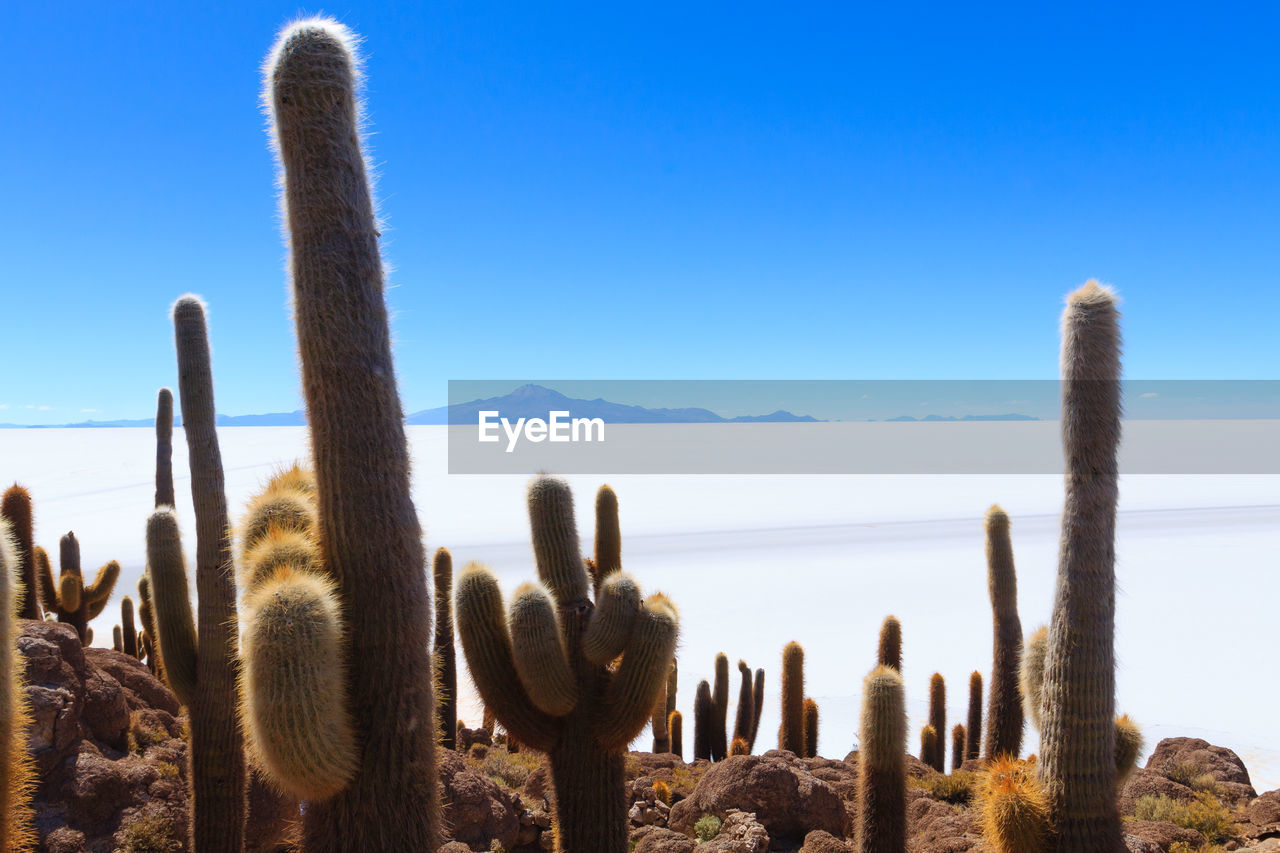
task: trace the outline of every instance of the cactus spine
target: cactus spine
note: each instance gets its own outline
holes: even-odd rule
[[[710,684],[705,679],[700,681],[695,692],[694,709],[694,739],[693,756],[695,760],[712,760],[712,736],[711,732],[714,702],[712,696]]]
[[[985,841],[994,847],[995,853],[1048,853],[1052,836],[1048,800],[1029,765],[1006,754],[994,759],[984,776],[977,803]],[[1118,848],[1094,848],[1098,850],[1123,850],[1123,844]]]
[[[1044,679],[1044,669],[1048,643],[1048,626],[1040,626],[1026,641],[1023,660],[1020,669],[1020,687],[1024,701],[1025,712],[1037,730],[1043,730],[1042,710]]]
[[[1120,435],[1120,338],[1114,293],[1092,281],[1069,296],[1062,320],[1062,432],[1066,464],[1065,495],[1056,589],[1045,665],[1040,777],[1048,795],[1058,848],[1063,853],[1119,849],[1123,844],[1115,793],[1114,646],[1114,541],[1117,492],[1117,452]]]
[[[134,619],[134,608],[132,599],[126,595],[121,601],[121,610],[122,622],[121,626],[122,640],[122,651],[132,657],[138,658],[138,636]]]
[[[30,711],[22,682],[22,661],[17,650],[19,607],[22,589],[23,568],[14,543],[8,518],[0,516],[0,763],[0,850],[24,853],[32,848],[36,840],[30,799],[37,781],[27,746],[27,731],[30,721]]]
[[[958,724],[952,728],[952,753],[951,770],[953,772],[959,769],[965,759],[966,743],[966,728],[963,724]]]
[[[859,739],[858,816],[856,843],[858,853],[906,853],[906,750],[907,728],[903,682],[897,670],[886,666],[877,666],[864,681]]]
[[[434,640],[433,651],[439,690],[437,697],[438,724],[442,732],[441,747],[451,750],[456,748],[457,718],[457,676],[452,607],[452,554],[444,547],[435,552],[433,563],[435,614]]]
[[[120,564],[113,560],[100,567],[93,583],[86,586],[83,581],[80,546],[73,532],[69,532],[60,539],[60,572],[57,586],[53,582],[51,568],[47,557],[41,549],[35,549],[40,583],[47,609],[57,614],[57,621],[73,625],[85,646],[91,643],[92,633],[88,626],[89,621],[97,617],[105,608],[120,572]]]
[[[934,673],[930,678],[929,724],[935,732],[935,747],[930,760],[921,758],[939,772],[945,772],[946,745],[945,741],[946,727],[946,697],[945,682],[940,673]]]
[[[148,563],[161,644],[171,686],[178,697],[190,710],[191,847],[198,853],[221,850],[236,853],[243,847],[246,806],[246,773],[242,734],[236,718],[238,624],[230,523],[226,505],[223,470],[217,434],[210,352],[204,304],[189,294],[174,302],[173,317],[181,404],[191,477],[191,491],[196,519],[196,582],[198,605],[193,625],[186,575],[176,516],[167,506],[155,511],[147,524]]]
[[[334,579],[347,626],[343,644],[353,728],[360,747],[361,764],[350,784],[333,798],[308,803],[302,827],[306,850],[432,850],[440,843],[440,811],[435,749],[431,607],[420,528],[410,494],[408,451],[392,358],[377,227],[360,140],[361,110],[356,90],[359,78],[351,33],[334,20],[314,19],[293,24],[280,35],[267,64],[266,92],[283,179],[283,206],[290,239],[294,313],[315,468],[321,559]]]
[[[156,445],[156,461],[154,507],[173,506],[176,500],[173,481],[172,464],[173,398],[172,391],[168,388],[160,388],[157,394],[157,411],[155,421]]]
[[[748,744],[748,755],[750,752],[750,747],[755,715],[754,704],[754,695],[751,670],[744,661],[739,660],[738,667],[741,678],[733,737],[735,740],[740,738]]]
[[[39,620],[43,618],[37,587],[32,502],[29,491],[16,483],[5,491],[0,503],[0,516],[9,522],[14,548],[15,571],[18,583],[14,590],[16,597],[14,605],[19,618]]]
[[[1115,721],[1116,751],[1116,768],[1117,772],[1116,785],[1117,791],[1121,791],[1135,767],[1144,747],[1144,738],[1138,725],[1127,714],[1117,717]]]
[[[762,711],[764,705],[765,671],[760,667],[755,673],[753,688],[753,712],[750,736],[748,740],[750,750],[754,752]]]
[[[549,754],[555,790],[559,849],[565,853],[624,853],[628,848],[628,824],[623,775],[623,752],[650,719],[658,693],[669,674],[679,627],[674,607],[659,593],[639,602],[635,582],[617,569],[601,577],[593,603],[577,536],[571,491],[564,481],[541,475],[530,484],[528,498],[535,557],[541,585],[527,584],[515,593],[509,621],[503,618],[501,594],[493,574],[478,566],[469,567],[458,580],[457,604],[459,629],[466,659],[477,689],[507,729],[524,743]],[[621,655],[615,670],[609,666]]]
[[[651,718],[652,740],[652,752],[656,754],[667,753],[671,751],[670,736],[668,725],[666,686],[665,681],[658,693]]]
[[[967,719],[965,727],[966,737],[963,749],[963,760],[969,760],[979,759],[981,744],[981,734],[983,715],[983,680],[980,672],[975,671],[970,674],[969,687],[969,699]]]
[[[817,756],[819,708],[815,700],[806,697],[803,704],[804,754],[800,757],[812,758]]]
[[[782,663],[781,711],[782,719],[779,740],[779,748],[789,750],[798,756],[803,754],[804,748],[803,722],[804,680],[804,651],[798,642],[791,641],[783,648]]]
[[[901,674],[902,670],[901,625],[897,617],[890,615],[883,621],[879,636],[879,641],[877,655],[878,665],[890,667]]]
[[[728,756],[727,718],[727,707],[729,699],[729,662],[725,653],[720,653],[715,657],[713,696],[712,751],[712,761],[720,761]]]
[[[744,738],[739,737],[735,737],[730,744],[729,755],[732,756],[749,755],[750,751],[748,743]]]
[[[673,710],[668,717],[668,729],[670,737],[670,752],[683,759],[682,720],[682,714],[677,710]]]
[[[1008,514],[998,506],[992,506],[987,512],[984,523],[986,538],[989,592],[993,614],[993,656],[984,757],[989,760],[1001,755],[1017,757],[1021,750],[1023,723],[1023,710],[1018,681],[1022,647],[1022,630],[1017,608],[1016,576],[1010,539]]]

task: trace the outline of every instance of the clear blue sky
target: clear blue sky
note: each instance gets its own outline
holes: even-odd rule
[[[259,65],[280,26],[304,12],[331,12],[365,37],[373,152],[379,171],[401,392],[408,412],[445,403],[447,378],[1053,378],[1057,371],[1057,322],[1063,294],[1092,275],[1115,284],[1124,299],[1128,375],[1149,378],[1277,378],[1280,374],[1280,59],[1275,6],[1077,5],[1052,13],[1011,6],[897,4],[808,6],[742,3],[464,3],[292,5],[19,3],[6,10],[3,62],[7,132],[0,136],[4,178],[0,422],[40,423],[149,416],[156,388],[176,378],[167,305],[188,290],[210,301],[218,409],[231,415],[301,407],[270,156],[259,102]]]

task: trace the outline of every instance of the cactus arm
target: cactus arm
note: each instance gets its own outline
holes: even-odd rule
[[[560,724],[556,718],[537,709],[522,686],[515,665],[512,643],[503,611],[501,595],[496,579],[483,567],[471,563],[457,578],[455,604],[459,634],[467,664],[478,691],[506,728],[522,742],[542,751],[549,751],[558,740]]]
[[[76,574],[67,573],[61,575],[59,579],[59,590],[58,597],[60,622],[63,615],[74,613],[80,609],[83,596],[83,587],[81,578]]]
[[[528,490],[528,505],[535,558],[539,577],[551,592],[562,611],[578,608],[589,602],[586,569],[579,550],[579,541],[574,519],[572,494],[567,483],[553,477],[537,477],[531,483]]]
[[[89,605],[89,619],[96,618],[102,611],[108,602],[121,571],[120,565],[117,561],[113,560],[100,567],[93,583],[85,587],[84,592]]]
[[[510,633],[513,643],[513,659],[520,681],[534,705],[550,716],[561,717],[570,713],[578,703],[579,695],[578,685],[570,666],[559,629],[555,607],[546,591],[537,584],[524,584],[515,592],[510,608]]]
[[[597,594],[597,604],[583,638],[583,654],[590,663],[603,665],[615,659],[626,647],[641,606],[641,595],[638,585],[630,576],[620,573],[614,573],[603,580]]]
[[[678,616],[673,604],[663,595],[655,594],[645,601],[618,670],[614,675],[605,693],[602,712],[598,718],[597,729],[600,744],[607,751],[622,750],[642,731],[652,712],[655,699],[668,675],[669,662],[674,654],[678,635]]]
[[[602,485],[597,493],[595,504],[595,525],[594,558],[596,584],[597,588],[613,573],[621,570],[621,539],[617,495],[609,485]]]
[[[160,388],[157,395],[157,410],[155,422],[156,444],[156,461],[154,507],[173,506],[175,502],[172,465],[173,398],[172,391],[168,388]]]
[[[44,548],[38,546],[33,549],[34,560],[36,567],[36,577],[43,610],[55,613],[59,606],[58,589],[54,582],[51,564],[48,554]]]
[[[147,559],[158,639],[169,685],[182,704],[189,705],[195,693],[196,677],[197,641],[191,606],[187,575],[176,516],[170,508],[157,510],[149,519],[146,533]]]

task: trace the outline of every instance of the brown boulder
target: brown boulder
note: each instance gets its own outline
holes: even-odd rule
[[[1197,831],[1178,826],[1172,823],[1163,821],[1152,821],[1133,820],[1125,822],[1124,829],[1128,835],[1156,845],[1162,850],[1166,850],[1175,842],[1181,841],[1197,849],[1204,842],[1204,836]]]
[[[797,853],[855,853],[852,845],[822,830],[815,830],[806,836],[803,845]]]
[[[719,832],[714,838],[697,846],[697,853],[767,853],[770,846],[770,835],[757,820],[755,815],[737,810],[730,810],[724,819]]]
[[[630,838],[633,844],[632,853],[695,853],[696,841],[687,836],[662,827],[652,826],[645,826],[631,831]]]
[[[1275,837],[1280,838],[1280,790],[1273,790],[1260,795],[1246,806],[1243,811],[1240,828],[1244,837],[1254,839]]]
[[[800,842],[811,830],[820,829],[842,836],[847,833],[847,821],[844,805],[835,790],[827,783],[817,778],[792,753],[774,750],[761,755],[732,756],[709,767],[689,796],[671,807],[670,828],[691,835],[697,819],[712,812],[724,820],[732,809],[753,813],[774,840],[785,839]]]
[[[1169,779],[1154,770],[1138,768],[1132,772],[1118,799],[1118,807],[1122,815],[1134,815],[1138,801],[1145,796],[1159,797],[1163,796],[1181,802],[1187,802],[1195,799],[1195,792],[1189,787]]]
[[[520,828],[519,813],[512,796],[487,777],[468,766],[460,754],[454,751],[442,750],[439,754],[438,770],[442,785],[442,797],[445,824],[452,828],[452,838],[478,850],[488,850],[494,841],[498,841],[506,850],[513,847]]]
[[[93,739],[119,750],[127,749],[125,735],[129,726],[129,707],[119,682],[107,673],[95,667],[86,667],[84,703],[82,715],[82,722],[88,726]]]
[[[178,701],[170,689],[162,682],[155,678],[146,665],[129,655],[109,649],[95,648],[85,648],[83,653],[87,661],[112,677],[123,687],[130,711],[141,709],[154,709],[164,711],[173,716],[178,716],[180,708]]]
[[[979,843],[982,836],[977,824],[977,814],[974,810],[962,809],[945,802],[933,800],[917,789],[908,789],[907,822],[908,846],[912,853],[958,853],[969,850]]]

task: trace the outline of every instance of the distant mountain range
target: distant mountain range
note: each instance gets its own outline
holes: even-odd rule
[[[787,423],[820,422],[821,419],[780,410],[767,414],[727,418],[705,408],[651,408],[617,403],[598,398],[591,400],[575,399],[540,385],[526,384],[505,395],[419,411],[406,416],[408,425],[475,425],[478,421],[480,411],[499,411],[501,416],[513,421],[519,418],[546,418],[550,411],[569,411],[574,418],[599,418],[611,424],[694,423]],[[217,415],[218,426],[306,426],[305,411],[297,410],[292,412],[232,416]],[[949,416],[929,415],[919,418],[905,415],[887,420],[897,422],[1036,421],[1036,417],[1020,414],[1009,414]],[[69,424],[28,426],[13,424],[0,424],[0,428],[74,428],[153,427],[154,418],[104,421],[87,421]],[[175,426],[181,426],[181,418],[175,414]]]

